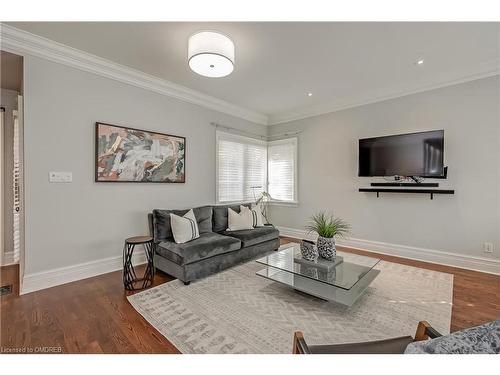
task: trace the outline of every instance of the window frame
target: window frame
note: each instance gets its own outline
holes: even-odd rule
[[[216,133],[216,150],[215,154],[216,162],[216,187],[215,196],[216,204],[226,204],[253,203],[253,200],[229,201],[220,201],[219,187],[219,167],[220,163],[219,158],[219,144],[220,140],[237,140],[244,141],[244,143],[254,143],[260,145],[264,145],[266,148],[266,172],[265,170],[266,180],[263,189],[266,193],[269,189],[269,169],[268,164],[269,146],[285,143],[293,143],[294,149],[293,158],[294,156],[294,195],[293,200],[289,201],[285,200],[272,199],[269,203],[270,205],[285,206],[297,206],[299,202],[298,199],[298,137],[293,137],[271,141],[264,140],[217,130]]]

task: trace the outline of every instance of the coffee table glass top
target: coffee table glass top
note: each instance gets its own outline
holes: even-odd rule
[[[285,271],[293,274],[298,275],[344,289],[349,290],[371,270],[379,263],[380,259],[373,258],[350,253],[341,252],[337,251],[337,256],[343,257],[343,262],[336,266],[332,270],[328,270],[323,267],[318,267],[313,264],[309,265],[300,262],[301,257],[300,244],[293,244],[272,254],[257,260],[257,262],[279,270]]]

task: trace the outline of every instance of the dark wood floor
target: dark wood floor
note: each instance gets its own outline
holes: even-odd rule
[[[5,348],[29,348],[52,347],[59,348],[64,353],[180,353],[175,347],[143,319],[131,306],[126,299],[127,293],[123,290],[121,271],[118,271],[20,296],[15,293],[1,298],[0,331],[0,345],[5,353]],[[454,274],[453,306],[452,313],[452,331],[483,323],[500,317],[500,276],[465,270],[378,254],[343,248],[342,250],[376,257],[393,262]],[[2,269],[2,281],[17,278],[17,268]],[[173,279],[167,275],[158,271],[153,285],[158,285]],[[282,244],[296,240],[287,238],[282,238]]]
[[[121,270],[91,278],[31,293],[22,296],[10,295],[1,298],[0,330],[0,347],[5,348],[21,348],[60,347],[63,353],[179,353],[176,347],[167,340],[139,315],[127,301],[126,296],[133,293],[124,291]],[[170,276],[159,271],[155,276],[153,287],[174,279]],[[138,271],[143,272],[145,266],[139,266]]]

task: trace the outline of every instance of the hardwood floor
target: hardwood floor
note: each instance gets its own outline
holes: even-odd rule
[[[55,347],[63,353],[180,353],[175,347],[142,318],[127,301],[126,296],[135,292],[126,292],[123,288],[121,271],[118,271],[20,296],[9,296],[1,301],[0,331],[0,346],[5,353],[5,348],[19,348],[28,347],[34,349],[46,347]],[[173,278],[159,271],[155,276],[153,287],[173,279]],[[144,265],[138,269],[143,273]]]
[[[87,279],[20,296],[14,294],[1,297],[0,314],[0,353],[13,349],[24,348],[36,351],[40,348],[54,348],[54,352],[73,353],[180,353],[175,347],[151,326],[131,307],[126,298],[129,293],[123,290],[121,270]],[[376,257],[393,262],[454,274],[453,306],[451,327],[452,331],[483,323],[500,317],[500,276],[471,271],[356,250],[344,248],[341,250]],[[172,280],[171,276],[157,271],[153,286]],[[2,278],[16,279],[17,270],[12,268],[6,269],[2,268]],[[282,243],[295,242],[295,239],[282,238]]]

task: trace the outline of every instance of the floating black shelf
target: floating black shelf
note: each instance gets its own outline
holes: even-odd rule
[[[426,194],[430,194],[430,199],[432,200],[434,194],[454,194],[455,192],[454,190],[436,189],[410,189],[398,188],[400,189],[394,188],[395,189],[389,188],[390,189],[384,188],[359,188],[359,192],[373,192],[377,193],[378,198],[380,193],[393,193]]]
[[[374,187],[426,187],[438,187],[440,183],[424,183],[426,182],[420,183],[412,183],[390,182],[387,182],[383,183],[371,183],[370,185]]]

